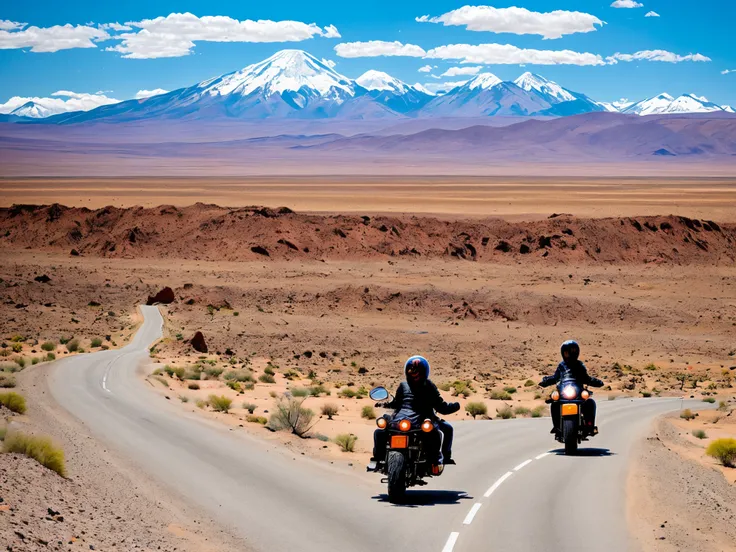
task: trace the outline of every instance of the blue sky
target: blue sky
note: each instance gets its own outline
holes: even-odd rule
[[[534,0],[469,3],[497,8],[489,22],[482,11],[457,12],[470,2],[449,0],[336,2],[186,1],[65,2],[38,0],[30,4],[4,2],[0,10],[0,104],[12,96],[47,97],[60,90],[82,93],[104,92],[107,97],[127,100],[143,89],[174,89],[247,66],[283,48],[297,48],[336,62],[336,70],[354,79],[367,69],[381,70],[409,83],[435,83],[463,80],[469,77],[440,77],[451,67],[481,67],[509,81],[528,69],[602,102],[624,98],[639,100],[667,90],[670,94],[695,93],[717,103],[736,105],[736,52],[733,35],[736,7],[734,0],[695,2],[683,0],[615,0],[622,5],[644,4],[638,7],[612,7],[611,1],[569,0]],[[188,12],[197,16],[222,16],[234,19],[212,23],[198,18],[196,31],[179,20],[165,29],[173,35],[153,38],[150,45],[139,35],[128,49],[118,35],[157,32],[144,24],[120,31],[98,27],[103,24],[134,22]],[[198,39],[219,35],[221,26],[245,20],[268,20],[276,23],[241,32],[230,43]],[[367,41],[397,42],[414,47],[414,56],[373,56],[376,50]],[[540,51],[529,59],[555,59],[554,65],[498,63],[514,57],[515,48]],[[493,46],[479,58],[468,58],[463,52],[477,52],[473,47],[490,44],[511,46],[498,53]],[[75,47],[49,52],[30,51],[58,48],[71,38],[92,47]],[[64,36],[54,36],[54,25],[80,26]],[[560,14],[560,20],[550,24],[545,14],[556,10],[581,14]],[[526,18],[503,10],[514,6],[534,12]],[[582,53],[600,57],[600,62],[579,65]],[[248,42],[262,33],[275,42]],[[559,28],[560,38],[544,38],[540,33],[552,33]],[[690,54],[699,54],[710,61],[694,61]],[[437,19],[423,22],[415,20],[425,14]],[[181,46],[195,35],[193,48]],[[343,57],[338,52],[354,55],[372,57]],[[433,72],[417,71],[428,64]],[[468,25],[491,30],[470,30]],[[613,63],[612,55],[625,54]],[[649,58],[678,60],[670,63]],[[441,48],[448,45],[462,45],[453,49]],[[113,37],[104,41],[101,32]],[[571,54],[548,54],[565,50]],[[653,10],[658,16],[644,16]],[[627,61],[627,55],[641,58]]]

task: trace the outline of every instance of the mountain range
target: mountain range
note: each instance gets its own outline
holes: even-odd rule
[[[491,73],[482,73],[442,95],[435,95],[420,85],[409,85],[385,73],[371,70],[354,80],[340,74],[324,62],[301,50],[282,50],[265,60],[240,70],[187,87],[147,98],[129,100],[84,111],[52,114],[47,106],[31,101],[0,117],[2,122],[70,124],[94,121],[109,123],[149,120],[288,119],[329,119],[366,120],[400,118],[471,117],[505,116],[510,117],[558,117],[608,111],[639,115],[692,113],[697,112],[734,112],[729,106],[720,106],[692,93],[675,98],[665,93],[636,103],[623,102],[607,103],[595,101],[584,94],[569,90],[541,76],[527,72],[513,81],[503,81]]]

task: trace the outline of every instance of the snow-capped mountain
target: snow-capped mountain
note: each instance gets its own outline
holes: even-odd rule
[[[420,108],[430,101],[433,95],[427,93],[409,85],[383,72],[373,70],[369,70],[354,81],[367,91],[367,95],[398,113],[405,114]]]
[[[584,94],[572,91],[540,75],[525,72],[512,82],[502,80],[492,73],[482,73],[442,95],[432,94],[420,84],[410,85],[383,72],[372,70],[353,80],[337,72],[328,64],[301,50],[283,50],[262,61],[225,75],[209,79],[189,87],[158,95],[103,106],[90,110],[59,114],[38,99],[25,103],[6,104],[5,119],[24,122],[74,123],[96,120],[112,123],[126,121],[172,119],[281,119],[296,118],[309,119],[332,118],[363,119],[414,116],[426,117],[531,116],[564,116],[599,111],[614,111],[630,114],[675,113],[733,111],[690,93],[677,98],[664,94],[635,103],[624,101],[608,103],[594,101]]]
[[[9,114],[18,117],[24,117],[37,119],[38,118],[45,118],[58,113],[58,111],[51,109],[33,101],[29,101],[14,110]]]
[[[420,115],[429,117],[438,116],[473,117],[498,115],[507,116],[523,116],[537,113],[551,107],[550,103],[546,101],[536,92],[529,92],[510,82],[503,81],[491,73],[481,73],[464,84],[451,90],[445,94],[437,97],[431,101],[420,111]]]
[[[657,114],[696,113],[726,111],[723,107],[708,101],[707,98],[696,96],[692,94],[684,94],[675,98],[665,92],[656,96],[635,103],[625,108],[620,112],[629,114],[646,115]]]

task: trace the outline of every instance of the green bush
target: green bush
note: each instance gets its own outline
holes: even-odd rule
[[[535,392],[534,396],[534,400],[538,400],[542,398],[542,393],[540,392]]]
[[[262,425],[266,425],[268,423],[268,419],[262,416],[252,415],[248,415],[246,419],[248,422],[253,423],[258,423]]]
[[[22,343],[17,342],[11,344],[11,348],[14,353],[18,353],[22,352],[23,346],[22,348]]]
[[[226,381],[251,382],[255,381],[251,372],[247,370],[237,369],[239,370],[231,370],[226,372],[223,377]]]
[[[314,413],[309,409],[302,407],[304,399],[298,398],[282,398],[276,405],[276,411],[270,416],[269,425],[274,431],[283,430],[289,430],[294,434],[302,438],[306,438],[307,434],[313,426]]]
[[[0,388],[12,388],[16,387],[16,380],[14,376],[3,373],[0,373]]]
[[[338,395],[344,398],[355,398],[357,395],[356,391],[348,387],[347,387],[339,391]]]
[[[736,467],[736,439],[730,438],[723,438],[713,441],[706,450],[706,454],[720,461],[722,465],[733,468]]]
[[[703,398],[703,402],[714,404],[716,401],[716,399],[712,397],[705,397],[707,398]]]
[[[693,419],[697,416],[689,409],[684,409],[680,414],[680,418],[684,419],[688,421]]]
[[[511,386],[507,386],[503,388],[504,391],[510,394],[516,393],[517,391],[516,387]]]
[[[518,406],[514,408],[514,414],[518,416],[523,416],[521,417],[527,416],[531,414],[531,409],[528,408],[523,406]]]
[[[511,419],[516,417],[511,407],[505,404],[503,407],[497,409],[497,417],[503,419]]]
[[[204,370],[205,374],[209,377],[207,378],[215,379],[219,378],[220,375],[224,372],[224,368],[218,367],[209,367]],[[235,379],[239,382],[240,380]]]
[[[73,338],[74,337],[65,338],[67,337],[62,336],[59,340],[62,345],[65,345],[70,342]]]
[[[239,393],[242,393],[243,391],[241,383],[236,381],[227,381],[226,384],[229,388]]]
[[[439,383],[438,387],[440,390],[448,392],[451,390],[451,384],[448,382],[444,382],[440,384]]]
[[[212,394],[208,397],[208,401],[213,410],[220,412],[228,413],[232,404],[232,399],[225,396],[219,396]]]
[[[335,437],[335,441],[340,447],[342,451],[347,452],[354,452],[356,442],[358,438],[353,434],[340,434]]]
[[[79,340],[75,339],[74,339],[66,343],[66,349],[70,352],[75,352],[79,350]]]
[[[658,366],[653,363],[651,363],[646,366],[645,365],[645,370],[654,371],[658,370]]]
[[[202,399],[198,399],[195,401],[195,405],[200,409],[204,409],[209,404],[208,401]]]
[[[482,415],[480,416],[487,415],[488,410],[486,404],[482,402],[468,402],[465,407],[466,412],[471,415],[474,420],[477,416]]]
[[[55,360],[56,358],[56,357],[55,353],[51,352],[50,352],[46,354],[45,361],[49,362]]]
[[[257,405],[253,403],[245,402],[242,404],[242,408],[246,410],[252,415],[257,408]]]
[[[724,401],[719,401],[718,411],[726,411],[728,408],[727,403]]]
[[[33,365],[37,365],[38,363],[42,361],[42,359],[38,357],[33,357],[31,360],[31,364]]]
[[[92,348],[96,348],[101,347],[101,346],[103,342],[101,338],[93,338],[91,341],[90,345]]]
[[[301,374],[298,372],[294,370],[289,369],[283,374],[286,379],[290,381],[301,379]]]
[[[546,405],[538,405],[531,410],[531,417],[533,418],[537,418],[542,417],[546,415],[548,409],[547,409]]]
[[[375,411],[373,407],[369,405],[367,405],[362,408],[361,415],[361,417],[370,420],[376,419],[376,415]]]
[[[321,411],[322,415],[326,415],[328,418],[328,420],[332,420],[333,416],[337,415],[339,409],[337,405],[332,403],[327,403],[322,406]]]
[[[650,398],[652,395],[652,393],[647,391],[642,391],[641,393],[643,398]]]
[[[275,371],[272,365],[269,363],[264,370],[264,373],[272,376],[275,375]]]
[[[200,389],[200,385],[198,383],[194,382],[189,382],[187,386],[189,390],[198,390]]]
[[[47,352],[54,351],[56,347],[55,343],[51,341],[45,341],[41,346],[42,350],[47,351]]]
[[[26,362],[25,358],[21,357],[18,357],[14,359],[14,361],[21,369],[25,367],[26,366]]]
[[[503,401],[511,400],[511,395],[505,391],[499,390],[495,390],[495,389],[490,392],[490,399],[493,400],[505,400]]]
[[[317,397],[324,393],[326,395],[330,393],[329,392],[325,387],[325,386],[321,384],[310,386],[309,391],[311,395]]]
[[[168,388],[170,387],[168,381],[162,376],[152,376],[152,378],[160,383],[165,387]]]
[[[275,379],[273,375],[267,373],[263,373],[265,374],[261,374],[258,378],[258,381],[262,383],[267,383],[271,384],[275,383]]]
[[[699,439],[703,439],[707,438],[707,435],[705,431],[701,429],[697,429],[692,431],[692,435]]]
[[[309,389],[302,387],[295,387],[290,390],[290,393],[295,397],[307,397],[311,395],[311,393]]]
[[[462,396],[466,398],[476,391],[475,390],[470,381],[457,380],[452,383],[453,393],[456,396]]]
[[[179,395],[179,398],[182,403],[188,403],[190,398],[184,395]]]
[[[15,392],[4,392],[0,394],[0,403],[6,408],[19,414],[24,414],[27,408],[25,398],[21,395]]]
[[[35,460],[45,467],[55,472],[61,476],[66,478],[66,471],[63,450],[55,446],[48,437],[27,435],[20,432],[14,431],[6,434],[3,445],[4,452],[9,453],[19,453]]]
[[[524,382],[524,387],[530,387],[535,385],[535,383],[533,380],[529,379],[530,380],[526,380],[525,384]]]

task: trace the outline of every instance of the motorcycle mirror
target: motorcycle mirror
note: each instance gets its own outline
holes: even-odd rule
[[[389,396],[389,392],[383,387],[376,387],[370,391],[369,395],[372,400],[377,401],[381,401],[386,400]]]

